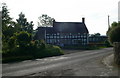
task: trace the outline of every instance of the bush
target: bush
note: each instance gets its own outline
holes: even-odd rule
[[[112,44],[115,42],[120,42],[120,26],[118,26],[114,28],[110,31],[109,36],[109,40],[111,43]]]
[[[45,57],[56,56],[64,54],[63,53],[63,51],[57,46],[49,45],[45,45],[45,48],[42,48],[42,45],[41,48],[38,48],[35,54],[35,58],[41,58]]]
[[[24,47],[28,45],[32,39],[30,34],[24,31],[23,31],[19,33],[16,33],[15,35],[17,44],[21,47]]]
[[[108,40],[107,40],[103,43],[105,43],[106,47],[112,47],[112,46]]]
[[[44,43],[44,41],[38,40],[34,41],[31,41],[28,46],[20,47],[13,48],[15,49],[14,50],[6,52],[3,53],[3,60],[1,61],[5,62],[9,62],[20,61],[30,59],[42,58],[47,57],[56,56],[64,54],[62,50],[57,46],[49,45]],[[23,59],[23,56],[27,56],[29,57],[24,57]]]

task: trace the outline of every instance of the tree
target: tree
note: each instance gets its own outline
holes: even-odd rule
[[[15,34],[17,45],[21,46],[19,47],[24,47],[29,45],[31,40],[31,36],[28,32],[22,31],[20,32]]]
[[[9,41],[10,39],[16,31],[15,27],[14,29],[15,25],[15,23],[16,22],[12,21],[12,19],[9,14],[9,9],[8,11],[7,7],[5,3],[1,4],[3,5],[2,8],[2,13],[1,11],[2,15],[1,18],[2,16],[2,47],[3,45],[2,49],[4,53],[5,52],[9,51],[9,48],[13,46],[11,45],[9,45]]]
[[[10,24],[12,20],[13,19],[9,16],[9,12],[5,3],[3,3],[2,10],[2,28],[3,32],[9,25],[10,27]]]
[[[109,35],[109,39],[112,45],[114,42],[120,42],[120,26],[118,26],[114,28],[110,31]]]
[[[45,26],[50,27],[48,26],[53,26],[53,22],[55,19],[48,16],[48,15],[45,14],[41,14],[43,15],[38,18],[40,22],[38,22],[39,25],[37,26],[47,27]]]
[[[5,36],[3,38],[5,39],[2,39],[7,41],[9,38],[10,37],[12,36],[14,32],[13,28],[14,28],[15,23],[16,22],[12,21],[12,19],[9,14],[9,12],[5,3],[3,3],[2,10],[2,36]]]
[[[117,22],[113,22],[111,25],[112,27],[110,28],[113,28],[119,25],[118,24]]]
[[[94,37],[98,37],[102,34],[98,33],[94,33],[96,34],[92,34],[90,35]]]
[[[32,34],[33,28],[33,21],[29,22],[31,23],[27,22],[27,18],[25,18],[25,14],[23,14],[22,11],[19,15],[19,18],[15,20],[17,20],[17,26],[19,26],[19,30],[22,31],[27,31],[27,32]]]
[[[120,22],[116,23],[118,22],[113,22],[111,25],[111,26],[106,33],[108,37],[110,32],[110,31],[115,28],[115,27],[120,26]]]

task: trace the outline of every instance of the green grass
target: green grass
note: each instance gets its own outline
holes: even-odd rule
[[[33,59],[33,56],[20,56],[12,57],[13,56],[9,57],[2,58],[2,63],[15,62],[17,62],[27,60]]]
[[[99,46],[93,45],[91,46],[66,46],[62,48],[65,49],[74,49],[87,50],[98,50],[96,49],[108,48],[105,46]]]

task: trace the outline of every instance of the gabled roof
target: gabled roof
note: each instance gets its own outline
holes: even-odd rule
[[[54,24],[53,24],[56,31],[65,33],[69,32],[67,33],[89,33],[87,28],[85,24],[81,22],[54,22]]]
[[[39,27],[38,30],[46,30],[47,33],[55,33],[59,32],[60,34],[60,32],[65,33],[89,33],[89,32],[85,24],[81,22],[54,22],[53,25],[53,27]]]

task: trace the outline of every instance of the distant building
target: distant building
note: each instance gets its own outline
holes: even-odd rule
[[[98,44],[102,45],[100,44],[104,45],[105,44],[105,40],[106,42],[108,38],[107,36],[97,36],[93,35],[95,36],[89,36],[89,44],[96,44],[100,45]]]
[[[53,23],[53,27],[38,27],[37,32],[35,36],[35,39],[40,40],[42,39],[46,41],[47,44],[50,44],[62,46],[81,45],[87,45],[89,41],[88,40],[89,32],[85,24],[85,18],[82,18],[82,22],[58,22],[54,21]]]

